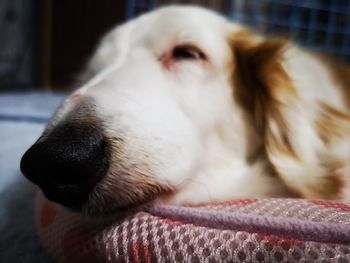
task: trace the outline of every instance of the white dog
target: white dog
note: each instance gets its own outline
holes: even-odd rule
[[[350,197],[346,190],[350,183],[350,69],[322,56],[310,53],[282,40],[264,38],[207,10],[196,7],[175,7],[156,10],[112,30],[101,41],[84,74],[85,84],[64,102],[53,118],[42,136],[25,154],[21,163],[22,171],[30,180],[39,185],[49,199],[89,214],[102,214],[152,200],[173,204],[195,204],[244,197],[265,197],[288,196],[344,200]]]

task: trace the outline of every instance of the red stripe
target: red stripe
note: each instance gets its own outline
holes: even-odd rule
[[[139,255],[140,248],[138,244],[136,243],[134,243],[132,248],[133,250],[133,259],[135,259],[131,262],[140,263],[141,263]]]

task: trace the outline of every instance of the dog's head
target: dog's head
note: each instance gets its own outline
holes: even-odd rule
[[[93,214],[103,213],[146,202],[160,196],[176,196],[182,189],[187,187],[187,193],[178,199],[168,199],[189,202],[204,193],[204,200],[210,201],[211,195],[220,196],[222,189],[220,185],[231,184],[231,192],[258,187],[262,190],[272,183],[267,179],[252,178],[246,175],[245,167],[259,159],[260,153],[266,153],[263,141],[270,143],[269,151],[279,151],[293,158],[295,154],[287,137],[283,132],[285,123],[278,108],[281,104],[279,99],[293,101],[295,94],[290,86],[291,81],[278,60],[285,43],[278,41],[262,41],[259,37],[250,35],[242,28],[209,11],[193,7],[169,7],[147,14],[115,29],[103,38],[84,75],[86,84],[71,95],[58,110],[41,137],[26,153],[22,159],[21,168],[26,177],[40,186],[44,193],[50,200]],[[228,178],[226,171],[232,169],[238,178]],[[275,90],[268,89],[270,85],[277,87],[280,97],[276,97]],[[274,121],[271,125],[267,123],[267,116]]]

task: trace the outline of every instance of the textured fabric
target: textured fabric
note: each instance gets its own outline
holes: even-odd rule
[[[60,262],[350,262],[350,205],[325,201],[292,199],[251,199],[237,200],[194,207],[182,207],[158,205],[146,206],[140,210],[106,219],[96,220],[89,219],[47,201],[39,191],[37,199],[37,221],[40,239],[51,256]]]

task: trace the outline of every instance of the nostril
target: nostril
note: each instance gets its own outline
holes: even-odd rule
[[[89,193],[99,180],[100,181],[107,172],[109,164],[109,145],[102,133],[96,126],[71,124],[67,124],[57,128],[46,138],[37,142],[23,156],[21,162],[21,169],[23,173],[28,179],[42,188],[49,199],[69,206],[74,203],[80,203],[87,198]]]

